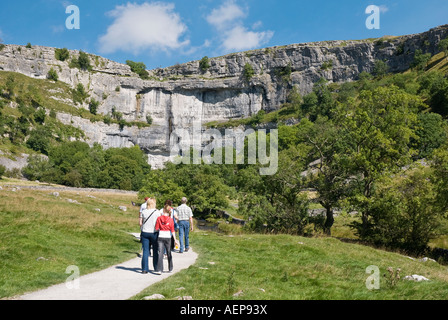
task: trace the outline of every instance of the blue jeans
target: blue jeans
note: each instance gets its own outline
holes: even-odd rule
[[[190,223],[191,222],[182,220],[180,221],[179,222],[179,232],[180,252],[184,252],[184,248],[187,249],[189,248],[189,235],[190,227]],[[184,238],[185,236],[185,240],[184,242]]]
[[[153,249],[153,256],[152,254],[153,262],[153,267],[155,271],[157,267],[158,255],[158,233],[148,233],[142,232],[141,235],[142,244],[143,250],[143,254],[141,263],[142,267],[142,271],[150,272],[149,271],[149,262],[148,264],[150,247],[151,245]]]

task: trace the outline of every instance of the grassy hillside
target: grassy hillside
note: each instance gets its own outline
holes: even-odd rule
[[[136,201],[137,197],[131,194],[114,193],[59,191],[59,197],[54,196],[50,190],[31,190],[23,188],[15,190],[5,187],[5,182],[0,182],[3,187],[0,193],[0,298],[10,297],[50,286],[65,281],[69,275],[65,273],[67,267],[71,265],[78,266],[82,275],[106,268],[111,265],[134,258],[140,249],[140,245],[128,232],[138,232],[139,228],[137,223],[138,209],[129,206],[131,201]],[[127,206],[128,210],[124,212],[118,209],[118,206]],[[78,203],[69,202],[70,198]]]
[[[414,261],[405,256],[359,245],[343,243],[333,238],[307,238],[285,235],[266,235],[248,234],[232,236],[210,232],[199,231],[192,234],[191,246],[200,254],[196,264],[188,269],[152,286],[133,298],[138,299],[157,293],[163,295],[168,299],[175,299],[179,296],[191,296],[196,300],[328,300],[340,299],[345,300],[384,300],[445,299],[448,295],[448,277],[446,268],[434,262],[424,262]],[[381,273],[379,290],[368,291],[365,284],[368,276],[366,268],[372,265],[378,266]],[[386,276],[388,267],[401,268],[401,280],[394,286],[389,285]],[[405,276],[415,274],[424,276],[431,281],[419,282],[404,280]],[[240,296],[233,296],[240,291]],[[181,286],[186,289],[178,290]]]
[[[445,299],[448,295],[448,276],[445,267],[433,262],[418,262],[401,255],[358,245],[344,243],[332,238],[306,238],[297,236],[244,234],[232,236],[211,232],[197,231],[192,234],[192,246],[200,255],[195,265],[149,288],[134,298],[138,299],[154,293],[161,293],[168,299],[189,295],[196,299],[276,299],[280,300],[303,299]],[[0,183],[3,187],[0,194],[0,298],[8,298],[65,281],[69,275],[64,272],[69,265],[77,265],[83,275],[132,258],[140,249],[140,244],[127,232],[138,232],[136,208],[129,207],[129,202],[137,199],[133,194],[77,191],[59,191],[59,197],[54,196],[50,190],[13,189],[4,185],[16,185],[18,181],[5,180]],[[392,288],[383,276],[388,267],[401,268],[401,276],[417,274],[427,277],[431,281],[419,283],[401,280]],[[365,288],[366,268],[371,265],[379,266],[381,273],[380,290],[370,291]],[[121,205],[127,206],[129,211],[123,212],[117,208]],[[232,296],[239,291],[244,293],[238,297]],[[69,198],[79,203],[71,203]],[[185,287],[182,291],[175,289]]]

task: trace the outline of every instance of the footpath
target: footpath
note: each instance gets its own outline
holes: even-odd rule
[[[153,284],[167,278],[172,275],[194,264],[198,256],[194,251],[190,250],[181,254],[177,252],[173,252],[173,260],[174,268],[172,272],[165,272],[160,275],[155,274],[151,272],[147,274],[141,274],[141,258],[136,258],[120,264],[113,266],[101,271],[85,275],[78,278],[79,288],[74,287],[75,282],[72,281],[52,286],[46,289],[26,294],[17,298],[20,300],[125,300],[134,296]],[[164,270],[168,270],[168,264],[166,259],[164,259]],[[151,256],[150,258],[150,267],[151,265]],[[67,277],[71,276],[68,273]]]

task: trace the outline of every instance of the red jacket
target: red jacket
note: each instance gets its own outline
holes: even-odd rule
[[[161,233],[168,231],[169,231],[173,234],[175,233],[174,226],[174,222],[172,218],[168,216],[163,215],[159,217],[158,217],[156,222],[155,229],[157,231],[162,231]]]

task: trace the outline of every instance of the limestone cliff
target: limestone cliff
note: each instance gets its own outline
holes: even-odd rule
[[[98,142],[107,148],[138,145],[148,153],[150,164],[158,168],[169,158],[169,135],[174,129],[190,127],[195,120],[204,124],[211,121],[221,121],[250,116],[262,109],[267,111],[274,110],[282,105],[292,87],[297,86],[302,94],[310,92],[314,83],[323,77],[332,82],[344,82],[356,80],[362,71],[371,72],[376,60],[385,60],[393,73],[408,69],[414,58],[414,54],[417,49],[434,54],[438,52],[437,46],[440,40],[448,36],[448,24],[420,34],[353,41],[330,41],[282,46],[231,54],[210,59],[210,67],[205,72],[200,69],[198,60],[163,69],[149,70],[150,80],[142,80],[125,65],[97,56],[89,55],[93,70],[89,72],[69,67],[69,61],[63,62],[55,60],[55,48],[36,46],[30,48],[14,45],[8,45],[0,51],[0,70],[18,72],[34,78],[45,79],[51,67],[56,70],[60,80],[74,87],[80,82],[88,89],[90,96],[101,102],[97,113],[110,114],[113,108],[122,113],[125,119],[145,121],[148,114],[153,118],[153,125],[148,128],[126,127],[122,130],[116,125],[108,125],[98,122],[93,124],[88,120],[67,114],[58,114],[58,118],[65,123],[71,124],[84,130],[91,144]],[[245,64],[251,64],[255,75],[247,82],[243,74]],[[79,51],[70,51],[71,58],[79,55]]]

